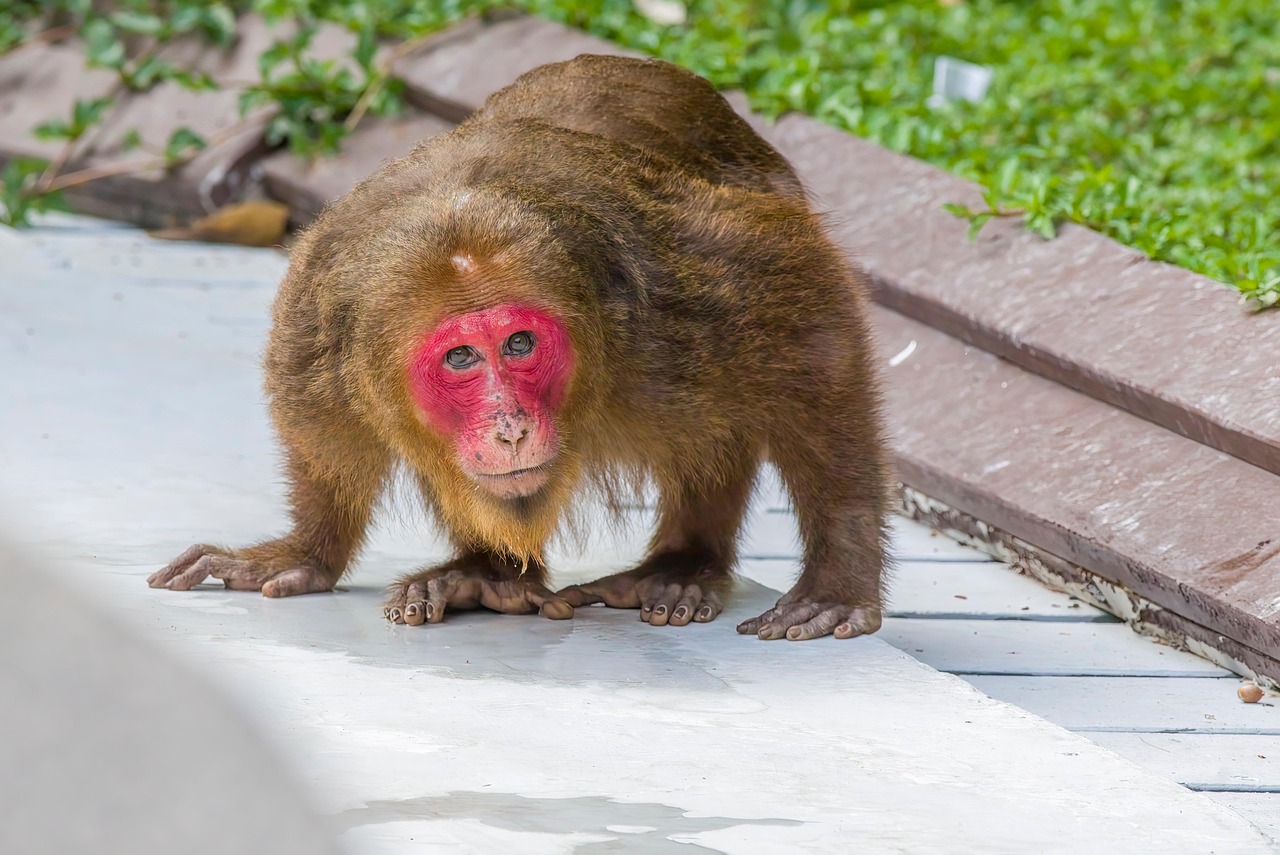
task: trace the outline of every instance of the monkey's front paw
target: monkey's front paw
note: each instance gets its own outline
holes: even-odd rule
[[[227,588],[238,590],[261,590],[264,596],[279,597],[330,591],[333,587],[333,581],[319,569],[297,562],[283,562],[287,565],[281,570],[278,561],[270,562],[238,557],[236,552],[198,543],[187,549],[165,567],[148,577],[150,587],[186,591],[211,577],[223,581]]]
[[[878,607],[852,606],[847,604],[824,602],[819,599],[799,598],[788,603],[788,596],[784,596],[775,607],[738,625],[737,630],[740,634],[755,634],[762,640],[772,640],[784,637],[790,640],[806,640],[834,634],[836,638],[847,638],[874,633],[882,625],[882,610]]]
[[[685,574],[657,573],[642,575],[630,571],[603,578],[592,583],[570,586],[558,593],[574,606],[602,603],[612,608],[640,608],[639,619],[654,626],[672,625],[683,626],[691,622],[708,622],[715,619],[723,609],[721,597],[717,592],[690,580]]]
[[[404,578],[392,588],[383,612],[385,618],[397,624],[420,625],[424,623],[440,623],[444,618],[446,609],[467,610],[481,606],[506,614],[528,614],[536,612],[548,618],[559,620],[572,618],[574,610],[570,603],[538,582],[518,577],[513,579],[488,578],[470,570],[462,569],[442,570],[437,569]]]

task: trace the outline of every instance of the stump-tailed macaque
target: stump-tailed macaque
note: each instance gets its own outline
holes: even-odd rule
[[[397,464],[413,474],[429,512],[448,533],[456,553],[447,563],[407,576],[393,589],[383,614],[397,624],[437,623],[451,610],[476,608],[565,619],[587,603],[634,609],[654,627],[714,620],[731,585],[739,530],[758,469],[766,459],[775,464],[791,496],[803,543],[803,572],[775,607],[737,627],[762,639],[858,636],[880,627],[889,485],[861,277],[828,237],[789,164],[747,125],[705,80],[667,63],[599,56],[536,68],[490,98],[470,120],[385,166],[327,209],[298,242],[275,305],[265,367],[271,414],[284,449],[293,527],[284,537],[237,550],[195,545],[149,579],[153,586],[185,591],[210,576],[273,597],[332,590],[362,545],[375,503]],[[573,515],[574,499],[595,489],[609,498],[645,482],[657,489],[657,524],[646,556],[631,570],[555,592],[548,588],[543,547]]]

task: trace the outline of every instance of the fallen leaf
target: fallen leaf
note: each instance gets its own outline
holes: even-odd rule
[[[225,207],[188,225],[149,232],[151,237],[167,240],[185,240],[259,247],[271,247],[279,244],[287,230],[290,211],[286,205],[272,201],[251,201]]]

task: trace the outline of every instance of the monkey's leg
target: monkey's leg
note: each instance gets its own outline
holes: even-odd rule
[[[873,416],[833,405],[830,409],[815,408],[830,415],[801,426],[789,440],[771,443],[771,455],[792,495],[804,548],[804,568],[794,587],[779,600],[774,608],[737,626],[738,633],[755,634],[762,639],[804,640],[832,634],[841,639],[875,632],[882,624],[882,580],[885,570],[885,548],[887,537],[887,481]]]
[[[191,547],[147,580],[151,587],[186,591],[210,577],[222,580],[228,589],[261,591],[268,598],[331,591],[362,543],[376,497],[387,471],[387,460],[372,448],[361,454],[358,446],[345,446],[342,463],[321,474],[316,464],[303,461],[300,454],[290,448],[287,457],[293,530],[283,537],[240,549],[230,549],[200,544]]]
[[[663,489],[659,512],[659,523],[647,557],[635,568],[582,585],[573,585],[559,592],[574,606],[599,603],[615,608],[639,608],[639,619],[655,626],[683,626],[693,622],[710,622],[722,612],[724,598],[732,587],[737,538],[754,479],[754,459],[738,450],[738,459],[749,461],[715,485],[684,485],[676,489]]]
[[[566,619],[573,616],[573,606],[545,586],[546,569],[539,562],[532,562],[526,567],[511,559],[484,552],[469,552],[443,565],[404,577],[391,589],[384,611],[384,617],[396,623],[415,625],[441,622],[447,609],[464,610],[482,607],[506,614],[529,614],[535,612],[552,619]]]

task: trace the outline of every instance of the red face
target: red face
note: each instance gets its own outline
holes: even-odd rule
[[[480,486],[501,499],[532,495],[547,483],[560,444],[553,417],[563,399],[572,367],[572,350],[567,329],[557,318],[537,309],[516,304],[506,304],[448,319],[432,330],[410,361],[409,370],[412,392],[428,424],[453,438],[462,469]]]

